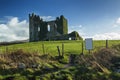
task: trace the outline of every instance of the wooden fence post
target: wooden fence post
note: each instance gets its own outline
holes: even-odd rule
[[[82,52],[82,56],[84,52],[84,45],[82,40],[82,46],[81,44]]]
[[[57,47],[59,58],[61,56],[60,53],[60,49],[58,45]]]
[[[62,42],[62,57],[64,57],[64,44]]]
[[[106,40],[106,48],[108,48],[108,40]]]

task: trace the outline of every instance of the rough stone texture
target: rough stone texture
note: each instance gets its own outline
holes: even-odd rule
[[[34,13],[30,14],[29,15],[29,41],[32,42],[37,41],[41,41],[56,40],[69,40],[70,37],[72,41],[73,40],[77,40],[82,39],[76,31],[72,32],[73,33],[68,34],[68,25],[67,20],[62,14],[61,16],[56,18],[56,20],[50,21],[43,21],[43,19],[39,17],[40,16],[34,14]]]
[[[19,63],[18,66],[18,68],[23,69],[27,68],[26,67],[24,63]]]

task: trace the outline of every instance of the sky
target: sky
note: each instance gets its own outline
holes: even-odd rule
[[[73,31],[78,31],[80,35],[81,36],[85,39],[86,38],[92,38],[95,40],[103,40],[107,39],[114,40],[119,40],[120,38],[120,0],[0,0],[0,42],[5,41],[24,40],[29,38],[29,19],[28,14],[30,14],[34,13],[37,15],[42,16],[40,17],[44,19],[42,20],[53,20],[57,17],[61,15],[64,15],[65,19],[66,17],[68,21],[68,27],[69,33]]]

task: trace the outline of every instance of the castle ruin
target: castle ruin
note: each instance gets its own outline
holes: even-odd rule
[[[77,32],[75,32],[75,31],[69,34],[68,33],[68,25],[67,20],[62,14],[61,16],[56,18],[56,20],[48,21],[43,21],[42,17],[41,19],[40,16],[36,15],[33,13],[31,14],[29,14],[29,41],[32,42],[37,41],[41,41],[56,40],[69,40],[70,37],[72,40],[77,40],[78,38],[81,39],[81,38]]]

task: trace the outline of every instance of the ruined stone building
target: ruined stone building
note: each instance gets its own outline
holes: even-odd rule
[[[30,42],[37,41],[41,41],[56,40],[69,40],[70,37],[71,39],[75,40],[79,37],[80,38],[78,33],[76,32],[75,31],[69,34],[68,33],[68,25],[67,20],[62,14],[61,16],[56,18],[56,20],[48,21],[43,21],[42,17],[41,19],[40,16],[36,15],[33,13],[31,14],[29,14],[29,40]]]

